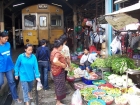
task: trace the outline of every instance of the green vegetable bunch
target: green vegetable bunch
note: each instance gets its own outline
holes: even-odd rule
[[[105,59],[97,58],[91,65],[92,68],[97,67],[106,68],[107,66],[105,64]]]
[[[132,69],[136,68],[135,64],[133,60],[125,56],[119,56],[117,57],[112,59],[112,68],[113,72],[117,74],[121,74],[125,73],[125,70],[126,72],[128,68]]]
[[[75,76],[74,75],[74,71],[68,71],[68,74],[67,75],[71,77]]]
[[[72,62],[70,66],[76,68],[80,67],[79,66],[73,63]]]

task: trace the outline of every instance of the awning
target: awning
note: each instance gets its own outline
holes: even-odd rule
[[[131,6],[129,6],[124,8],[109,14],[106,14],[105,17],[106,21],[111,25],[112,25],[113,28],[117,30],[119,30],[123,28],[127,25],[132,23],[136,23],[139,22],[140,18],[140,2],[135,4]]]

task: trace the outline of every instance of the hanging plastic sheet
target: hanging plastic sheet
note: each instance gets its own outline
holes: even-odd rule
[[[140,21],[140,14],[139,16],[140,10],[140,0],[139,3],[137,3],[133,5],[126,7],[112,13],[108,14],[105,15],[105,18],[109,24],[111,24],[113,27],[114,28],[118,30],[122,29],[124,27],[129,24],[133,23],[137,23],[138,21],[139,19]]]

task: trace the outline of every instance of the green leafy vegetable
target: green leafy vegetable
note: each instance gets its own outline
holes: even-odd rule
[[[68,71],[68,76],[73,77],[74,75],[74,71]]]
[[[100,67],[104,68],[108,67],[105,65],[105,59],[97,58],[91,65],[92,68],[96,67]]]

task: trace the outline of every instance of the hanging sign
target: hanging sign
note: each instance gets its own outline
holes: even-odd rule
[[[48,7],[48,5],[46,4],[38,4],[38,8],[41,9],[47,9]]]

